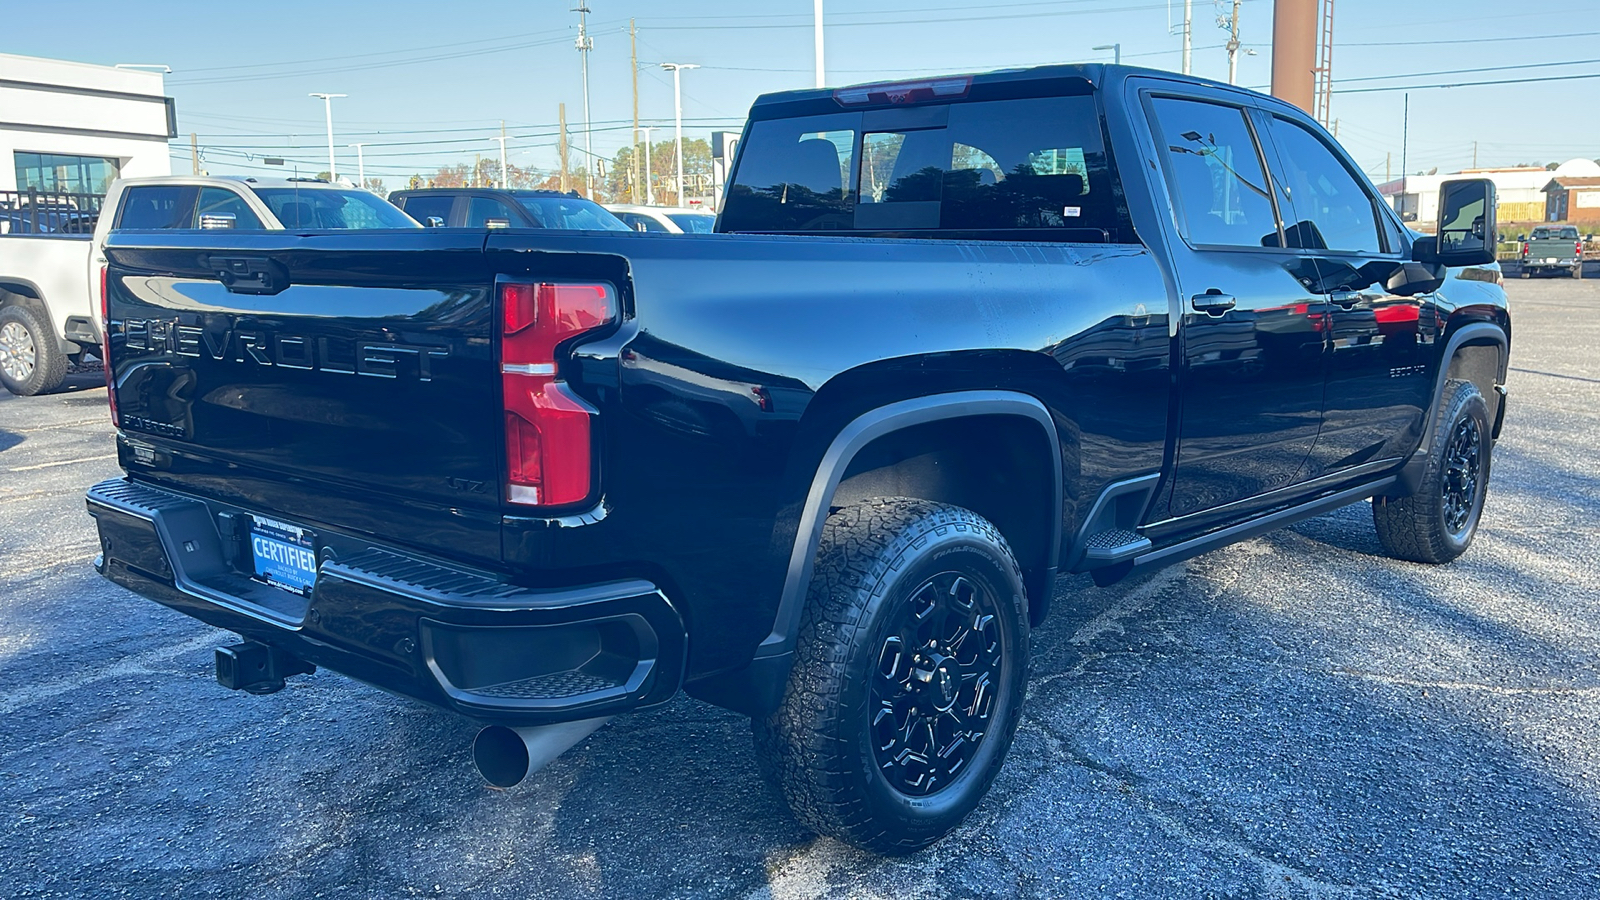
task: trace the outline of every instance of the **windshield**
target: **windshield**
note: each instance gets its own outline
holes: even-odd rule
[[[715,217],[711,215],[692,213],[682,213],[680,214],[667,214],[667,218],[676,224],[686,233],[707,234],[712,233],[715,221]]]
[[[254,192],[265,202],[273,214],[286,229],[362,229],[417,228],[421,226],[398,208],[366,191],[321,189],[273,188],[253,188]]]
[[[518,196],[517,200],[530,214],[540,226],[553,229],[625,231],[631,230],[626,224],[596,203],[583,198],[571,197],[540,197]]]

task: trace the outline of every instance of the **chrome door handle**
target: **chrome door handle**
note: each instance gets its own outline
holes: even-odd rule
[[[1205,293],[1195,295],[1190,299],[1195,310],[1213,316],[1220,316],[1237,306],[1236,297],[1221,292],[1215,289],[1211,289]]]

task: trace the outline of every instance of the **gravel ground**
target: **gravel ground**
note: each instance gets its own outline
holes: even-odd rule
[[[1591,471],[1600,411],[1600,282],[1558,280],[1510,281],[1516,327],[1510,411],[1483,528],[1470,554],[1441,569],[1382,559],[1364,503],[1107,590],[1064,578],[1052,620],[1035,633],[1034,683],[1012,756],[987,801],[957,835],[911,859],[882,860],[806,834],[758,782],[744,719],[688,699],[614,722],[515,791],[487,789],[469,767],[470,724],[322,671],[262,699],[220,689],[211,678],[211,650],[231,637],[119,589],[93,574],[94,532],[80,499],[85,486],[117,473],[98,374],[74,375],[71,391],[37,399],[0,394],[0,886],[2,897],[308,896],[701,897],[1573,897],[1600,897],[1600,530],[1600,486]]]

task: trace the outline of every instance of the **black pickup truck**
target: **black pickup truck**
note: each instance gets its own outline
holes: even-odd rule
[[[385,232],[119,232],[110,238],[104,303],[118,454],[126,475],[89,490],[106,578],[244,638],[218,652],[219,681],[261,693],[319,665],[483,722],[473,756],[490,782],[510,786],[613,716],[688,694],[751,715],[758,756],[801,820],[821,833],[883,852],[909,852],[947,835],[980,801],[1007,754],[1026,691],[1030,630],[1074,596],[1057,575],[1087,572],[1100,585],[1369,498],[1381,545],[1397,558],[1443,564],[1465,551],[1476,532],[1504,410],[1510,322],[1493,246],[1495,198],[1486,180],[1445,184],[1437,236],[1409,233],[1338,144],[1299,110],[1257,93],[1151,70],[1074,65],[763,97],[753,106],[715,236],[454,228]]]

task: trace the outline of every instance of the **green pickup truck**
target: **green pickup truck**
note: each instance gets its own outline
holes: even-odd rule
[[[1520,254],[1521,266],[1520,273],[1522,278],[1530,278],[1533,274],[1558,270],[1573,278],[1582,278],[1583,266],[1583,241],[1576,226],[1539,226],[1528,235],[1518,237],[1521,242]]]

